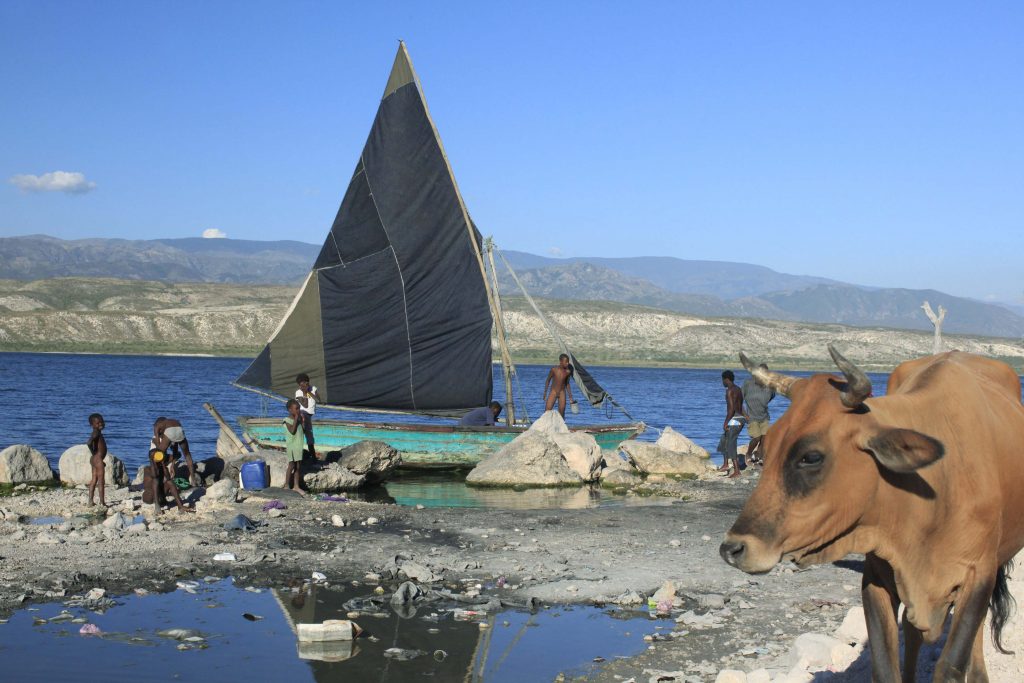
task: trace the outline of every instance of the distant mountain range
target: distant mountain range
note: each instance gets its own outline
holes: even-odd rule
[[[266,241],[190,238],[150,240],[99,239],[64,240],[42,235],[0,238],[0,278],[26,280],[60,277],[110,277],[137,280],[158,280],[172,282],[184,282],[274,284],[296,284],[304,278],[320,250],[319,246],[297,241]]]
[[[947,332],[1016,338],[1024,336],[1024,311],[929,290],[874,288],[811,276],[786,274],[753,264],[656,257],[611,258],[587,257],[559,259],[512,251],[503,253],[532,295],[563,300],[611,301],[643,305],[702,316],[750,318],[920,330],[932,329],[920,306],[926,300],[949,311],[944,327]],[[69,241],[41,235],[0,238],[0,279],[26,280],[71,276],[236,284],[298,284],[304,278],[321,247],[297,241],[262,241],[194,238],[151,240],[91,239]],[[514,294],[517,288],[499,264],[499,280],[503,292]]]

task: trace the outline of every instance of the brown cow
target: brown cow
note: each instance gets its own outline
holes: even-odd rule
[[[993,643],[1003,652],[999,636],[1013,602],[1006,586],[1008,565],[1024,544],[1024,416],[1020,380],[1010,367],[1000,362],[956,351],[903,363],[890,376],[886,397],[872,398],[870,379],[829,345],[829,350],[845,379],[822,374],[801,379],[759,369],[741,353],[742,364],[758,379],[791,398],[792,405],[765,438],[766,463],[760,481],[719,550],[727,563],[751,573],[767,572],[783,558],[802,566],[837,560],[850,553],[866,553],[862,592],[871,649],[873,679],[877,682],[899,680],[897,608],[903,602],[905,647],[903,681],[914,681],[919,645],[939,639],[950,610],[955,607],[947,640],[935,669],[935,681],[987,681],[983,652],[983,623],[987,607],[991,607]]]

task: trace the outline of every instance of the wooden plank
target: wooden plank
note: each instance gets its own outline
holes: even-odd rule
[[[236,446],[240,454],[248,454],[252,452],[238,437],[235,433],[229,426],[214,406],[211,403],[207,402],[202,405],[206,409],[221,428],[221,434],[226,436],[232,444]]]

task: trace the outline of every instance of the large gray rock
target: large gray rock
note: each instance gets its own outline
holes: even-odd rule
[[[28,445],[18,444],[7,447],[0,452],[0,483],[14,484],[48,482],[53,480],[53,475],[46,457],[42,453]]]
[[[551,435],[558,434],[567,434],[571,432],[561,416],[556,410],[549,410],[544,413],[536,420],[531,425],[527,431],[543,433]]]
[[[566,433],[554,433],[549,436],[556,443],[569,467],[579,475],[584,482],[596,481],[600,475],[603,456],[599,445],[593,436],[585,432],[568,432]]]
[[[61,482],[68,485],[89,484],[92,478],[91,457],[91,452],[88,446],[83,443],[69,448],[60,456],[58,467]],[[123,462],[115,456],[108,452],[104,460],[104,481],[107,486],[126,486],[129,482],[129,478]]]
[[[203,503],[212,505],[223,503],[228,504],[236,502],[239,488],[237,481],[228,478],[224,478],[219,481],[207,487],[205,493],[201,499]]]
[[[617,468],[613,469],[606,469],[601,472],[601,485],[605,487],[613,488],[621,486],[631,486],[640,483],[641,479],[640,475],[631,470]]]
[[[713,469],[708,460],[686,453],[680,453],[663,448],[654,444],[632,440],[627,440],[618,447],[625,453],[629,460],[642,474],[702,475],[707,473]]]
[[[347,491],[358,489],[367,484],[367,479],[365,475],[358,475],[336,462],[320,466],[313,466],[308,469],[303,468],[303,481],[308,490],[315,492],[324,492]]]
[[[482,486],[564,486],[579,485],[583,483],[582,477],[568,465],[558,445],[551,436],[540,431],[528,430],[485,459],[471,471],[466,480],[468,484]]]
[[[708,451],[695,443],[684,435],[676,431],[670,426],[666,426],[658,440],[656,441],[656,445],[670,451],[689,454],[702,458],[710,458]]]
[[[342,449],[339,462],[347,469],[357,475],[364,475],[368,483],[378,483],[389,478],[396,468],[400,466],[402,461],[400,453],[388,444],[378,441],[361,441]]]

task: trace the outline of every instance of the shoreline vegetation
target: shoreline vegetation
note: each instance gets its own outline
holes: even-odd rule
[[[56,278],[26,282],[0,279],[0,352],[14,352],[252,358],[257,354],[285,312],[297,289],[289,286],[157,282],[100,278]],[[589,366],[689,368],[737,367],[739,350],[780,370],[833,371],[824,345],[831,341],[848,350],[849,357],[867,370],[885,372],[906,360],[931,353],[932,333],[896,329],[741,318],[704,317],[637,305],[605,301],[540,300],[540,304],[574,352]],[[558,353],[542,323],[520,297],[503,297],[502,302],[514,363],[547,364]],[[964,335],[946,335],[944,347],[977,353],[1002,360],[1019,372],[1024,371],[1024,340]]]

